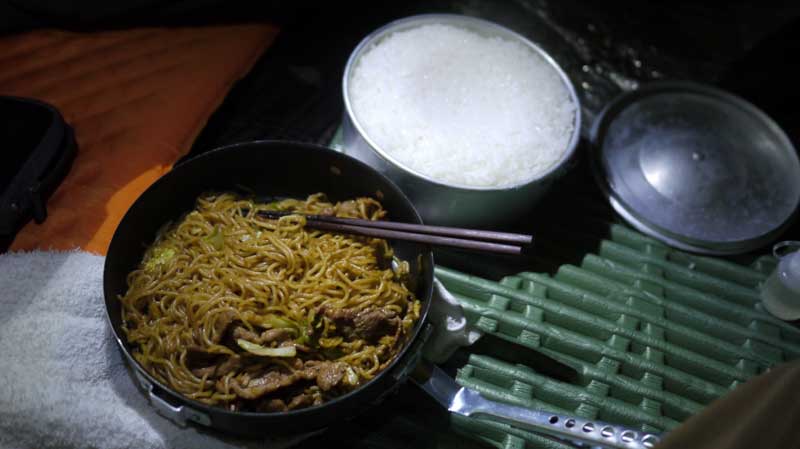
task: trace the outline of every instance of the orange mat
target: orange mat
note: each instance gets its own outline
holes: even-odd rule
[[[48,202],[48,218],[41,226],[32,222],[23,228],[11,246],[11,250],[79,248],[104,255],[112,235],[122,217],[134,200],[154,181],[169,170],[172,164],[187,151],[211,114],[222,101],[234,82],[244,75],[277,34],[278,29],[266,24],[186,28],[152,28],[84,34],[50,30],[34,32],[0,39],[0,95],[33,97],[55,105],[74,128],[79,148],[72,170]]]

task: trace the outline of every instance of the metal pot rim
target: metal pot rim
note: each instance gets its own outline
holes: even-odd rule
[[[268,418],[277,416],[287,419],[299,419],[310,414],[335,407],[339,403],[349,401],[374,385],[378,384],[387,376],[399,377],[398,381],[402,381],[408,368],[416,363],[420,350],[419,344],[425,340],[428,314],[433,297],[433,282],[424,286],[420,299],[423,303],[418,321],[409,337],[392,362],[372,379],[355,389],[318,405],[284,412],[267,412],[231,411],[221,407],[205,404],[177,392],[154,377],[133,357],[121,335],[116,331],[108,304],[109,301],[117,301],[108,289],[107,282],[111,269],[108,256],[104,265],[103,282],[103,289],[105,316],[113,338],[132,369],[152,385],[156,386],[170,396],[177,398],[181,405],[208,415],[224,415],[232,417],[253,418]],[[417,220],[421,223],[422,218],[414,205],[403,191],[389,178],[358,159],[333,151],[326,147],[310,143],[275,140],[257,140],[226,145],[207,152],[176,166],[168,173],[157,180],[139,196],[123,217],[120,223],[124,222],[136,204],[149,192],[172,176],[181,176],[174,173],[187,170],[195,161],[218,157],[220,153],[255,146],[301,146],[313,151],[321,151],[335,153],[350,160],[354,163],[374,172],[399,194],[410,207]],[[432,280],[434,263],[432,251],[428,250],[419,254],[426,263]],[[388,389],[379,394],[381,398]],[[116,229],[112,243],[117,235]],[[212,424],[210,428],[219,428]],[[420,276],[425,277],[424,271]]]
[[[553,177],[575,153],[580,136],[581,126],[581,104],[574,85],[564,71],[549,54],[529,39],[510,29],[493,22],[469,16],[456,14],[420,14],[396,20],[382,26],[363,38],[350,55],[346,64],[342,82],[342,90],[346,113],[358,133],[369,145],[371,150],[389,164],[395,166],[414,178],[444,187],[465,191],[505,191],[517,189]],[[466,24],[491,30],[504,37],[515,39],[530,49],[548,63],[550,67],[556,71],[568,91],[570,98],[575,106],[574,125],[566,151],[556,163],[543,173],[519,183],[507,186],[496,187],[492,186],[473,186],[462,184],[449,184],[420,173],[401,163],[383,150],[365,131],[355,114],[350,100],[349,89],[349,82],[354,67],[367,48],[389,34],[402,28],[412,28],[426,23]]]

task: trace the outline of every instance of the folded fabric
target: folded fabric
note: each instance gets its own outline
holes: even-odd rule
[[[135,199],[189,150],[195,138],[236,80],[244,76],[278,33],[278,28],[267,24],[239,24],[235,25],[172,28],[142,28],[83,33],[54,30],[40,30],[0,38],[0,94],[36,98],[56,106],[75,131],[79,151],[70,172],[48,202],[48,219],[41,225],[30,223],[21,230],[12,245],[12,250],[51,249],[69,250],[77,247],[98,254],[104,254],[118,223]]]
[[[181,428],[157,414],[139,390],[114,341],[107,321],[102,292],[103,257],[81,252],[51,252],[36,252],[0,254],[0,355],[0,448],[101,448],[108,449],[137,448],[277,448],[290,446],[290,440],[241,440],[194,427]]]

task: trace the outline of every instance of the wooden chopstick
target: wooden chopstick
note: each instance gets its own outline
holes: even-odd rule
[[[314,215],[306,215],[306,225],[310,228],[379,238],[401,240],[419,243],[493,253],[511,255],[522,255],[534,241],[531,235],[424,225],[383,221],[377,221]],[[292,213],[275,211],[259,211],[259,215],[271,218],[279,218]]]
[[[519,245],[531,245],[533,241],[533,235],[492,231],[426,225],[386,221],[345,218],[323,215],[306,215],[306,218],[325,222],[393,230],[424,234],[446,236],[474,240],[488,241],[502,243],[509,243]],[[293,213],[278,211],[260,211],[259,214],[273,218],[277,218]]]

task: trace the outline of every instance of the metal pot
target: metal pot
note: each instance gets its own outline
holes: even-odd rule
[[[208,191],[247,191],[265,197],[305,197],[312,193],[323,192],[333,201],[362,196],[377,197],[389,212],[392,220],[421,224],[421,219],[407,197],[388,179],[363,163],[323,147],[298,143],[262,141],[235,145],[215,150],[181,164],[156,182],[139,197],[126,214],[117,228],[108,250],[104,271],[104,297],[109,320],[116,341],[154,407],[168,418],[179,423],[193,422],[235,434],[257,436],[276,434],[305,433],[326,427],[336,421],[353,416],[370,405],[380,401],[402,383],[418,360],[426,334],[422,331],[431,302],[433,279],[433,258],[430,250],[422,246],[405,242],[393,242],[393,249],[398,256],[410,264],[410,286],[422,303],[420,317],[407,342],[393,363],[371,381],[358,389],[318,406],[281,413],[233,412],[188,399],[150,376],[131,354],[131,349],[122,330],[120,296],[127,291],[126,275],[138,266],[147,246],[153,242],[160,227],[192,209],[198,195]]]
[[[579,99],[569,78],[550,56],[530,40],[508,29],[487,21],[466,16],[445,14],[432,14],[409,17],[387,24],[364,38],[351,54],[345,69],[342,86],[346,112],[343,119],[342,132],[344,151],[370,165],[389,177],[409,196],[426,223],[453,226],[484,227],[498,223],[500,215],[507,220],[513,219],[529,209],[544,195],[554,180],[564,173],[578,143],[581,124]],[[363,53],[392,33],[432,23],[451,25],[472,30],[484,35],[497,36],[522,43],[540,56],[558,73],[568,91],[576,109],[573,131],[566,150],[560,161],[546,172],[518,185],[500,188],[457,185],[443,183],[421,174],[400,163],[374,142],[366,133],[355,114],[350,99],[350,79]]]

